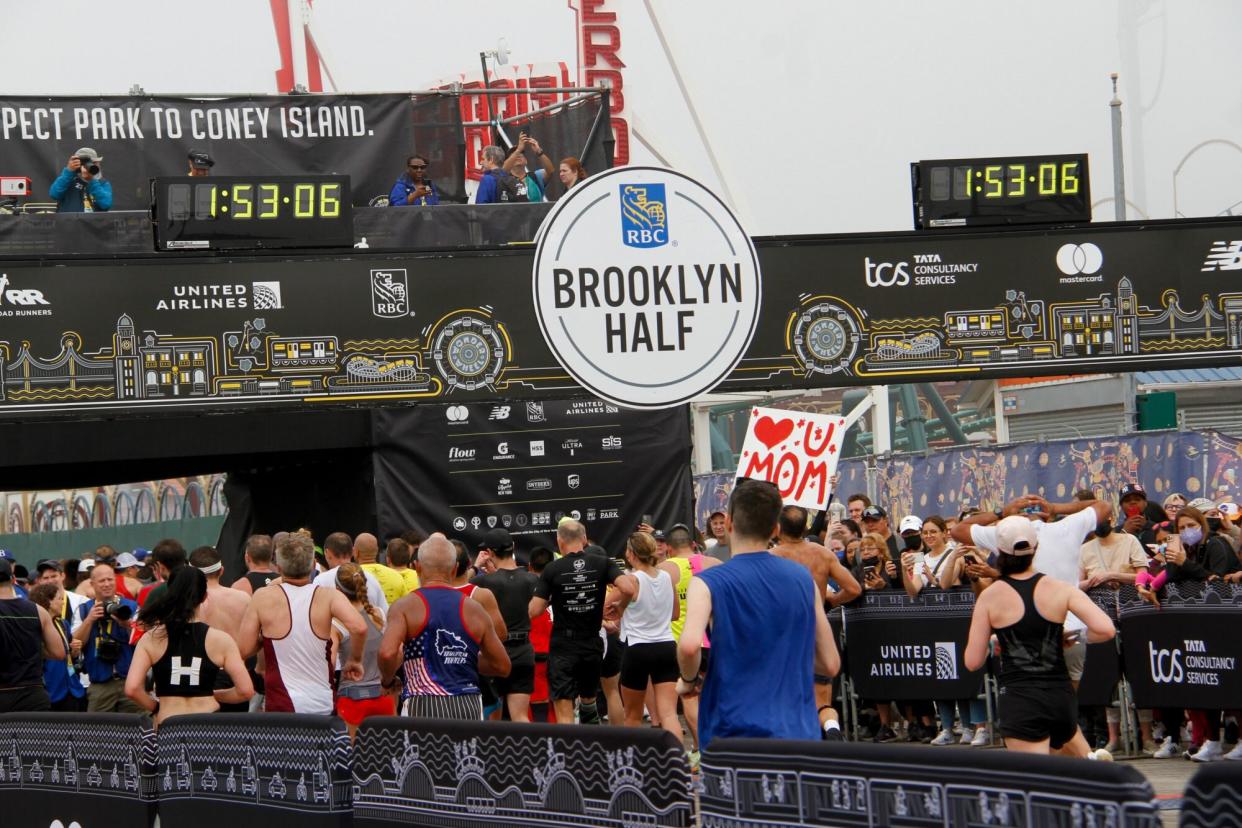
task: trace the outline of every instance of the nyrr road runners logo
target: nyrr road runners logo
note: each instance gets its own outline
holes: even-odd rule
[[[669,408],[716,386],[732,372],[751,342],[761,308],[761,275],[752,242],[726,205],[696,181],[674,171],[653,167],[621,167],[595,175],[557,202],[541,227],[533,270],[533,298],[542,333],[559,362],[581,386],[611,403],[640,408]]]
[[[621,209],[620,213],[623,244],[637,248],[651,248],[663,246],[668,243],[667,208],[664,184],[643,184],[639,185],[621,184],[620,189]]]
[[[51,315],[51,310],[46,308],[51,304],[44,296],[41,290],[33,289],[21,289],[11,284],[8,274],[0,273],[0,316],[16,316]]]
[[[409,315],[409,295],[407,269],[394,269],[386,270],[374,269],[370,271],[371,277],[372,309],[375,316],[383,318],[399,318]]]

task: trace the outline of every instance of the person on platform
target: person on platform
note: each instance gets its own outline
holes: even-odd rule
[[[226,703],[244,709],[254,690],[236,642],[227,632],[210,627],[200,616],[208,598],[208,578],[192,565],[179,568],[162,591],[148,598],[139,615],[139,622],[148,630],[139,643],[128,671],[124,692],[131,700],[153,716],[156,727],[172,716],[216,712]],[[220,672],[226,673],[232,685],[220,689],[217,679]],[[153,674],[155,694],[149,693],[145,686],[148,670]]]
[[[247,594],[252,594],[280,576],[273,566],[273,540],[271,536],[262,534],[254,534],[247,539],[244,549],[244,561],[248,571],[241,577],[232,583],[231,588]]]
[[[396,714],[395,699],[382,688],[378,657],[386,619],[385,614],[367,601],[365,575],[357,564],[343,564],[337,571],[337,590],[343,593],[367,624],[368,634],[362,660],[364,676],[357,680],[342,678],[337,689],[336,713],[345,721],[351,737],[355,736],[358,727],[365,718],[378,715],[391,716]],[[349,641],[349,631],[334,620],[333,627],[334,646],[338,649]]]
[[[187,158],[188,168],[187,175],[191,177],[205,177],[209,176],[211,168],[214,167],[214,160],[208,152],[202,150],[192,149],[188,152]]]
[[[51,616],[47,610],[26,598],[18,597],[14,589],[12,563],[6,559],[0,559],[0,713],[49,711],[51,704],[44,682],[45,659],[64,661],[67,655],[63,636],[55,627]]]
[[[342,679],[357,680],[363,677],[362,659],[368,633],[366,623],[344,594],[335,589],[323,589],[311,582],[314,566],[314,545],[308,536],[290,533],[276,545],[276,562],[282,574],[281,580],[258,590],[254,595],[244,617],[239,635],[242,655],[248,657],[263,649],[265,668],[265,711],[331,714],[335,709],[331,681],[333,669],[329,644],[333,619],[339,621],[350,634],[350,647],[341,670]]]
[[[43,674],[44,686],[48,693],[51,712],[84,712],[86,708],[86,691],[74,662],[73,649],[70,644],[71,636],[67,621],[62,617],[67,607],[66,593],[59,584],[48,582],[39,582],[31,589],[29,599],[48,612],[63,643],[67,656],[59,659],[45,658]]]
[[[570,156],[561,160],[558,169],[558,176],[565,190],[569,190],[586,179],[588,174],[577,157]]]
[[[600,717],[596,700],[600,682],[605,643],[600,634],[607,590],[610,584],[627,594],[631,587],[621,581],[622,572],[614,560],[605,556],[585,553],[586,530],[581,522],[570,519],[561,521],[557,529],[557,545],[562,556],[544,568],[528,608],[529,617],[536,618],[551,605],[553,618],[548,667],[550,689],[558,723],[570,724],[574,723],[574,699],[579,701],[579,721],[583,724],[600,724]]]
[[[517,180],[503,169],[503,165],[506,159],[504,151],[498,146],[490,145],[483,148],[481,155],[481,164],[482,174],[475,197],[475,204],[511,202],[517,201]]]
[[[830,551],[820,544],[805,539],[808,511],[801,506],[792,505],[783,507],[779,516],[777,545],[772,548],[771,553],[801,565],[809,571],[815,583],[818,595],[823,602],[825,611],[851,602],[861,594],[861,586],[845,566]],[[832,706],[832,678],[818,673],[814,676],[816,701],[820,723],[825,740],[842,741],[837,711]],[[838,590],[831,594],[827,588],[830,580],[838,585]]]
[[[452,582],[458,559],[454,547],[441,533],[435,533],[420,545],[417,565],[422,587],[398,601],[391,610],[378,657],[384,688],[395,687],[400,674],[402,716],[480,721],[484,718],[479,676],[507,676],[511,667],[508,655],[487,612],[461,590],[453,589]]]
[[[551,160],[542,149],[537,140],[522,132],[517,145],[505,161],[503,169],[517,181],[516,193],[518,201],[538,202],[546,200],[546,189],[556,172]],[[528,152],[539,161],[541,168],[529,173]]]
[[[429,164],[428,160],[423,156],[416,154],[407,158],[406,171],[398,178],[389,195],[388,206],[392,207],[411,206],[434,206],[440,204],[440,196],[434,184],[426,175]]]
[[[964,656],[966,670],[980,670],[988,659],[991,635],[996,634],[1001,650],[999,727],[1009,750],[1047,754],[1081,738],[1077,718],[1077,701],[1064,656],[1064,621],[1071,611],[1085,626],[1087,643],[1099,643],[1113,639],[1116,628],[1103,610],[1073,584],[1037,573],[1033,564],[1041,538],[1034,522],[1024,515],[1010,515],[997,524],[995,531],[998,579],[977,597]]]
[[[323,553],[328,569],[315,577],[314,583],[322,588],[334,589],[336,584],[336,570],[341,564],[354,562],[355,552],[355,545],[349,535],[343,532],[336,532],[327,536],[323,543]],[[389,605],[383,589],[376,577],[366,572],[368,600],[386,613]]]
[[[111,209],[113,202],[112,184],[104,178],[100,166],[103,159],[93,148],[81,147],[69,158],[66,166],[52,184],[49,191],[50,197],[57,201],[57,213],[84,212],[105,212]]]
[[[530,722],[530,700],[534,687],[535,653],[530,640],[531,620],[527,612],[539,578],[526,570],[518,567],[514,557],[515,545],[508,531],[502,528],[493,528],[487,532],[481,544],[476,566],[486,557],[492,562],[488,573],[474,578],[473,583],[490,591],[497,601],[507,632],[504,644],[512,666],[508,676],[492,680],[496,695],[503,699],[512,721]]]
[[[748,480],[733,488],[725,521],[734,554],[727,565],[706,569],[691,580],[687,597],[687,619],[678,643],[679,678],[677,692],[684,697],[700,691],[699,734],[701,746],[706,750],[717,736],[820,739],[822,734],[817,714],[813,675],[836,676],[841,662],[815,582],[805,567],[768,553],[768,542],[777,532],[782,503],[778,489],[770,483]],[[703,680],[699,674],[703,637],[711,624],[712,666]]]
[[[90,682],[87,693],[89,712],[111,712],[142,713],[142,709],[124,695],[124,685],[135,650],[130,641],[133,618],[138,613],[138,603],[118,596],[115,571],[109,563],[99,562],[90,571],[95,597],[79,608],[80,623],[73,634],[73,639],[81,644],[85,672]]]

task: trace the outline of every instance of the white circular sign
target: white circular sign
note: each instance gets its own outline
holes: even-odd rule
[[[593,176],[575,187],[555,205],[540,229],[533,271],[533,299],[543,335],[558,360],[577,382],[599,397],[630,407],[663,408],[680,404],[716,386],[732,371],[747,350],[757,324],[761,303],[761,274],[752,241],[722,200],[693,179],[669,169],[636,166],[615,168]]]

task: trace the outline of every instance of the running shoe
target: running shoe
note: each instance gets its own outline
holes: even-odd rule
[[[1224,758],[1223,752],[1219,741],[1205,740],[1200,749],[1189,757],[1192,761],[1199,762],[1209,762],[1218,761]]]
[[[1172,737],[1165,737],[1159,748],[1153,752],[1152,759],[1167,759],[1176,758],[1179,754],[1178,745],[1172,741]]]
[[[955,741],[953,734],[950,730],[942,730],[930,743],[931,745],[940,746],[952,745]]]
[[[1224,754],[1223,758],[1227,760],[1236,761],[1242,761],[1242,740],[1240,740],[1230,752]]]
[[[1113,756],[1111,752],[1104,748],[1099,748],[1089,753],[1087,757],[1090,760],[1105,762],[1113,762]]]
[[[970,743],[971,745],[976,747],[987,746],[991,744],[988,728],[985,726],[976,728],[974,737]]]
[[[964,745],[968,745],[972,744],[976,732],[975,728],[969,727],[963,727],[961,731],[961,735],[959,740],[959,744]]]
[[[822,731],[822,737],[824,741],[840,742],[844,741],[844,737],[840,727],[836,728],[828,729]]]
[[[891,743],[899,740],[897,733],[890,727],[881,727],[881,728],[875,737],[875,742],[886,743]]]

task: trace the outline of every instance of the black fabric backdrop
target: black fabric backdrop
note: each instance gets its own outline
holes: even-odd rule
[[[358,792],[354,820],[357,825],[486,828],[502,825],[565,826],[641,825],[656,828],[686,828],[696,824],[684,747],[664,730],[500,722],[471,722],[372,716],[361,725],[354,748],[353,775]]]
[[[592,98],[577,103],[502,125],[500,138],[507,152],[515,146],[521,133],[525,132],[537,140],[557,171],[562,158],[576,156],[590,175],[611,167],[612,148],[603,142],[612,136],[602,98]],[[555,202],[565,191],[557,175],[547,182],[547,197]],[[543,168],[533,152],[528,154],[528,169],[532,171]]]
[[[491,525],[507,528],[524,550],[541,544],[555,549],[554,530],[559,517],[577,512],[593,541],[612,551],[619,551],[644,514],[651,514],[657,527],[690,521],[689,418],[685,406],[657,412],[634,412],[595,400],[551,400],[540,402],[504,402],[492,405],[426,406],[395,410],[377,410],[374,415],[376,508],[381,536],[388,537],[412,528],[445,532],[473,548]]]
[[[410,152],[427,156],[429,167],[424,175],[433,181],[443,202],[465,203],[465,146],[459,95],[437,95],[413,96],[413,140]],[[393,175],[394,181],[404,169]]]
[[[867,592],[853,604],[844,608],[848,645],[845,649],[847,670],[858,696],[869,699],[922,700],[955,700],[975,697],[980,689],[983,673],[966,671],[963,660],[975,595],[968,589],[925,590],[913,599],[902,591],[887,590]]]
[[[216,162],[213,172],[221,175],[331,173],[350,174],[354,204],[363,205],[389,192],[414,144],[413,109],[410,95],[378,95],[255,96],[187,99],[183,98],[132,96],[88,98],[9,97],[0,99],[0,170],[6,175],[24,175],[32,179],[32,201],[49,201],[48,189],[73,152],[83,146],[95,149],[103,158],[103,175],[113,183],[114,210],[147,209],[150,198],[148,178],[185,173],[189,149],[207,150]],[[213,130],[235,116],[242,130],[241,113],[250,114],[249,129],[231,134]],[[48,113],[38,124],[47,138],[36,134],[35,109]],[[319,111],[329,114],[328,129],[321,127]],[[179,135],[168,126],[179,121]],[[28,125],[22,132],[23,112]]]

